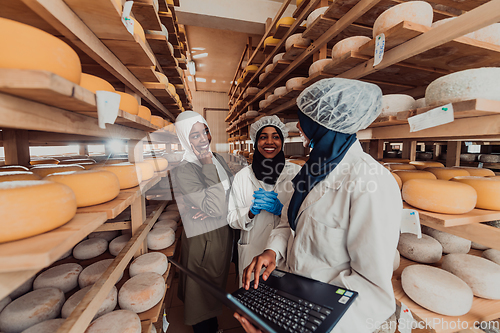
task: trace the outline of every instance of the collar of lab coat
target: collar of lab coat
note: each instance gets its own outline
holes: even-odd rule
[[[285,165],[276,182],[273,187],[273,191],[275,190],[278,185],[279,184],[285,179],[291,170],[293,166],[291,162],[287,161],[286,160]],[[256,188],[263,188],[263,186],[261,182],[256,178],[251,168],[251,166],[249,166],[251,172],[249,173],[251,174],[250,179]]]

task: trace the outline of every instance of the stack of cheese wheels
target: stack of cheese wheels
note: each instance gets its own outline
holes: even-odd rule
[[[384,163],[383,165],[389,169],[393,171],[400,170],[415,170],[416,168],[415,166],[405,163]]]
[[[73,250],[73,257],[80,260],[85,260],[97,257],[105,252],[108,248],[108,243],[105,239],[101,238],[92,238],[90,239],[84,240],[75,246]]]
[[[354,36],[352,37],[346,38],[336,43],[332,49],[332,58],[337,59],[341,57],[345,54],[349,52],[353,52],[358,50],[361,46],[371,41],[371,38],[364,36]]]
[[[160,128],[163,128],[164,126],[164,119],[160,116],[152,115],[150,120],[151,124],[152,124]]]
[[[153,178],[155,170],[154,169],[153,165],[147,162],[136,162],[135,164],[140,168],[142,176],[142,180],[144,181]]]
[[[396,173],[400,178],[403,184],[409,180],[412,179],[433,179],[433,180],[437,179],[435,175],[432,173],[427,171],[421,170],[395,170],[394,173]]]
[[[0,182],[10,181],[14,181],[35,180],[40,180],[43,179],[39,176],[28,171],[17,171],[1,172],[0,170]]]
[[[309,14],[309,15],[306,21],[306,25],[307,27],[311,27],[311,26],[317,18],[324,14],[329,7],[327,6],[323,7],[318,8]]]
[[[90,285],[78,291],[68,298],[64,304],[61,310],[61,317],[64,318],[70,317],[69,316],[78,305],[93,285]],[[110,312],[114,310],[117,304],[117,289],[114,285],[106,298],[100,306],[94,318],[95,319]]]
[[[423,169],[431,167],[436,168],[444,167],[444,165],[442,163],[433,161],[412,161],[408,163],[412,165],[413,165],[419,170],[423,170]]]
[[[130,240],[131,236],[127,234],[114,238],[109,244],[109,251],[113,256],[117,256]]]
[[[496,67],[486,67],[484,68],[470,69],[446,75],[439,78],[430,83],[427,88],[425,93],[426,105],[433,106],[462,101],[480,98],[495,100],[500,100],[500,86],[498,83],[500,75],[500,68]]]
[[[115,238],[119,236],[120,232],[116,230],[112,230],[110,231],[104,231],[94,232],[88,235],[89,240],[90,239],[95,238],[102,238],[106,240],[108,242],[112,241]]]
[[[474,188],[477,193],[477,199],[476,208],[491,210],[500,210],[500,180],[491,177],[469,176],[458,176],[451,179],[453,182],[457,182],[468,185]]]
[[[73,218],[76,213],[76,199],[74,193],[69,187],[62,184],[39,180],[37,181],[13,181],[0,183],[0,228],[2,231],[0,234],[0,243],[34,236],[56,228],[64,224]]]
[[[44,179],[66,185],[72,189],[75,194],[78,207],[85,207],[100,204],[112,200],[118,196],[120,189],[120,185],[118,177],[112,172],[101,170],[87,170],[83,171],[76,171],[57,173],[49,175]]]
[[[82,73],[81,77],[80,86],[81,86],[88,90],[93,92],[94,94],[98,91],[104,91],[115,92],[115,90],[113,86],[105,80],[93,75]]]
[[[98,281],[101,276],[113,262],[113,259],[105,259],[90,265],[83,269],[78,278],[78,283],[81,289],[91,285]],[[122,273],[115,283],[119,281],[123,276],[123,271]]]
[[[135,276],[126,281],[120,289],[118,295],[118,301],[121,309],[124,309],[139,313],[149,310],[161,301],[165,292],[165,282],[161,274],[153,272],[149,272],[145,273],[142,273]]]
[[[424,1],[411,1],[399,4],[383,12],[376,20],[373,26],[373,38],[395,26],[400,22],[407,21],[430,27],[433,21],[433,9],[431,5]]]
[[[139,106],[138,115],[141,119],[142,118],[146,120],[149,121],[151,120],[151,113],[150,109],[145,106],[141,106],[143,105]]]
[[[81,171],[85,170],[85,168],[79,165],[75,164],[53,165],[46,164],[48,165],[37,165],[31,168],[30,171],[39,176],[43,178],[51,174],[72,171]]]
[[[69,46],[59,39],[41,30],[25,24],[0,17],[0,40],[2,40],[2,48],[9,52],[1,52],[0,57],[0,68],[7,68],[31,70],[39,70],[48,71],[58,75],[76,84],[80,84],[81,74],[81,67],[80,60],[76,52]]]
[[[277,21],[276,26],[276,28],[277,30],[280,25],[291,25],[295,22],[295,18],[291,17],[283,17]]]
[[[158,172],[158,171],[162,171],[167,169],[168,165],[168,161],[164,158],[160,157],[156,157],[154,158],[149,158],[144,160],[144,162],[149,164],[153,166],[154,170]]]
[[[473,187],[461,183],[442,180],[420,179],[411,179],[403,184],[402,195],[403,199],[409,204],[417,208],[423,209],[428,211],[445,214],[463,214],[471,211],[476,206],[477,194]]]
[[[402,188],[402,184],[403,184],[401,179],[396,173],[392,172],[391,173],[392,175],[398,184],[400,191]]]
[[[390,94],[382,96],[382,109],[380,117],[396,116],[398,112],[410,110],[415,108],[415,101],[413,97],[408,95],[400,94]]]
[[[430,168],[425,168],[424,171],[427,171],[433,173],[436,177],[437,179],[448,180],[453,179],[451,178],[457,177],[470,176],[469,172],[463,169],[461,169],[450,167],[428,167]]]
[[[57,288],[66,293],[70,291],[78,286],[78,277],[83,269],[79,264],[73,263],[64,264],[50,268],[42,273],[34,280],[33,285],[33,289],[35,290],[43,288]]]
[[[302,88],[303,86],[303,81],[307,78],[301,77],[296,77],[294,78],[288,79],[286,83],[286,87],[288,90],[292,90],[296,88]]]
[[[401,255],[411,260],[422,263],[436,263],[441,259],[442,255],[442,247],[440,243],[435,239],[427,235],[423,234],[421,238],[418,238],[417,235],[409,233],[402,233],[400,237],[397,249]]]
[[[52,158],[37,158],[39,159],[32,160],[30,161],[30,165],[51,164],[59,164],[60,161],[56,159]]]
[[[33,326],[21,332],[24,333],[52,333],[57,331],[62,325],[65,321],[64,319],[60,318],[55,318],[57,319],[52,319],[44,321]]]
[[[17,165],[9,165],[7,166],[0,166],[0,172],[21,171],[28,171],[30,170],[26,167]]]
[[[119,109],[123,111],[133,115],[137,115],[139,111],[139,105],[137,99],[133,96],[124,92],[116,91],[121,97],[120,100]]]
[[[138,257],[130,264],[129,271],[129,275],[132,277],[144,273],[153,272],[162,275],[167,271],[168,267],[168,260],[165,254],[158,252],[151,252],[142,255]]]
[[[8,333],[15,333],[20,332],[28,328],[44,321],[58,317],[62,306],[65,300],[64,293],[60,290],[56,288],[43,288],[28,293],[9,303],[0,314],[0,331]]]
[[[91,169],[96,170],[102,170],[111,172],[115,174],[118,178],[120,186],[120,189],[125,189],[133,187],[138,186],[142,180],[142,173],[139,167],[133,164],[127,162],[125,163],[120,163],[109,165],[98,165]]]
[[[286,39],[285,47],[286,51],[290,50],[294,45],[297,46],[307,47],[312,43],[311,39],[302,37],[302,33],[292,35]]]
[[[132,311],[124,310],[116,310],[100,317],[92,322],[84,333],[100,333],[104,332],[109,333],[141,333],[142,329],[141,325],[141,321],[138,315]]]
[[[332,62],[332,59],[326,58],[328,59],[321,59],[314,62],[309,68],[308,75],[311,76],[322,71],[326,65]]]
[[[154,228],[149,232],[147,236],[147,240],[148,248],[152,250],[161,250],[170,247],[175,241],[175,233],[173,229],[168,227],[157,227],[159,228]]]
[[[456,168],[466,170],[470,175],[471,176],[486,177],[495,176],[495,174],[492,170],[483,168],[467,167],[459,166],[461,167],[453,167]]]
[[[280,39],[276,39],[271,36],[265,39],[263,44],[264,46],[265,47],[270,44],[275,45],[273,44],[278,44],[280,41]]]

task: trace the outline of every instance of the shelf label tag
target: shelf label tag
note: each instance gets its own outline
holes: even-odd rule
[[[129,32],[130,34],[134,35],[134,22],[130,16],[131,10],[133,5],[133,1],[126,1],[123,7],[122,15],[121,19],[123,23]]]
[[[169,326],[169,324],[167,320],[167,316],[165,311],[164,309],[163,316],[163,321],[162,319],[163,325],[163,333],[165,333],[167,330]]]
[[[450,123],[454,121],[454,111],[451,103],[436,108],[428,111],[424,113],[408,118],[408,120],[410,127],[410,132],[414,132]]]
[[[399,315],[398,326],[398,331],[402,333],[410,333],[412,332],[412,328],[417,327],[412,323],[416,321],[415,320],[412,315],[410,310],[409,309],[405,304],[401,302],[401,307]]]
[[[385,37],[384,33],[383,33],[376,36],[375,48],[374,55],[374,61],[373,65],[374,67],[377,65],[382,61],[384,53],[385,47]]]
[[[403,209],[402,213],[401,226],[401,233],[411,233],[417,235],[418,239],[422,237],[421,233],[421,229],[419,215],[418,211],[411,209]]]
[[[96,95],[98,118],[98,123],[100,128],[105,129],[105,123],[114,124],[115,121],[118,115],[119,106],[121,97],[119,94],[107,91],[96,91]]]

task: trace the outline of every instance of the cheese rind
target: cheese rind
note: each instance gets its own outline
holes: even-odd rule
[[[152,120],[151,119],[151,113],[150,109],[145,106],[140,105],[139,108],[138,112],[138,116],[148,121]]]
[[[43,165],[35,166],[29,170],[32,172],[43,178],[51,174],[64,172],[75,171],[81,171],[85,170],[85,168],[76,164],[67,164],[63,165]]]
[[[0,182],[10,181],[35,180],[39,180],[43,179],[39,176],[28,171],[7,171],[5,172],[0,172]]]
[[[352,37],[346,38],[336,43],[332,49],[332,58],[334,59],[339,58],[345,54],[349,52],[353,52],[358,50],[361,46],[369,42],[371,38],[364,36],[354,36]]]
[[[125,163],[121,163],[101,165],[97,165],[92,168],[92,170],[102,170],[111,172],[115,174],[118,178],[120,186],[120,189],[125,189],[133,187],[138,186],[142,180],[142,172],[139,166],[126,162]]]
[[[118,295],[118,300],[120,308],[139,313],[149,310],[162,300],[165,290],[165,282],[162,276],[157,273],[151,272],[139,274],[126,281],[120,289]]]
[[[495,176],[495,174],[492,170],[484,168],[466,167],[461,167],[452,167],[455,168],[465,170],[469,173],[470,176],[474,176],[485,177]]]
[[[115,92],[115,91],[114,87],[105,80],[93,75],[82,73],[81,77],[80,86],[84,87],[86,89],[92,91],[95,95],[97,91],[104,91]]]
[[[106,314],[93,321],[89,326],[85,332],[86,333],[141,333],[141,322],[139,316],[135,313],[131,311],[125,310],[117,310]]]
[[[174,220],[166,219],[168,220],[160,220],[154,224],[153,228],[162,227],[172,228],[175,232],[177,230],[178,226],[176,221]]]
[[[137,115],[139,111],[139,105],[137,99],[133,96],[123,92],[117,91],[115,92],[121,96],[120,100],[119,109],[133,115]]]
[[[418,170],[422,170],[429,167],[444,167],[444,165],[442,163],[433,161],[410,161],[409,164],[414,165]]]
[[[411,260],[422,263],[436,263],[441,259],[442,255],[442,247],[440,243],[435,239],[427,235],[423,234],[421,239],[417,238],[417,235],[408,233],[404,233],[400,235],[399,242],[397,248],[401,255]]]
[[[61,318],[57,318],[55,319],[51,319],[37,324],[21,332],[24,333],[53,333],[57,331],[63,324],[65,320]]]
[[[92,284],[81,289],[68,298],[64,304],[61,310],[61,317],[66,318],[70,316],[70,315],[79,304],[84,297],[87,293],[92,287]],[[95,319],[112,311],[113,311],[117,304],[117,289],[114,285],[108,295],[100,306],[99,310],[98,310],[93,319]]]
[[[404,163],[386,163],[382,164],[386,167],[388,167],[391,171],[402,170],[415,170],[416,168],[416,167],[410,164]]]
[[[166,227],[158,227],[153,229],[147,234],[147,240],[148,248],[152,250],[161,250],[170,247],[175,241],[175,233],[173,229]]]
[[[433,20],[433,9],[431,5],[424,1],[410,1],[408,2],[399,4],[390,8],[382,13],[375,21],[373,27],[373,38],[398,24],[399,22],[407,21],[430,27]]]
[[[109,245],[109,251],[113,256],[117,256],[125,246],[131,238],[131,236],[127,234],[126,235],[122,235],[112,240]]]
[[[500,181],[490,177],[468,176],[461,177],[454,177],[451,181],[466,184],[474,188],[477,193],[477,199],[476,208],[484,209],[489,210],[500,210]]]
[[[167,169],[168,165],[168,161],[164,158],[160,157],[155,157],[157,158],[149,158],[144,160],[144,162],[149,164],[153,166],[154,170],[158,172],[158,171],[162,171]]]
[[[80,260],[85,260],[89,259],[94,258],[102,254],[106,251],[108,247],[108,243],[105,239],[101,238],[92,238],[83,241],[76,245],[73,251],[73,257]]]
[[[395,170],[394,172],[399,176],[403,184],[407,181],[411,179],[433,179],[433,180],[437,179],[435,175],[432,173],[427,171],[421,170]]]
[[[73,263],[68,263],[53,267],[42,273],[35,279],[33,285],[33,289],[35,290],[43,288],[57,288],[65,293],[70,291],[78,286],[78,277],[83,269],[79,264]]]
[[[162,275],[167,271],[168,265],[168,260],[165,254],[158,252],[151,252],[142,255],[136,258],[130,265],[129,269],[129,273],[131,277],[144,273],[153,272]]]
[[[15,299],[25,294],[32,289],[33,283],[36,276],[34,275],[29,279],[27,280],[13,291],[9,294],[9,296],[11,299]]]
[[[95,238],[102,238],[106,240],[108,242],[112,241],[112,240],[120,235],[120,232],[116,230],[112,230],[110,231],[106,231],[94,232],[88,235],[89,240],[90,239]]]
[[[107,269],[112,263],[114,259],[105,259],[90,265],[83,269],[79,276],[78,281],[79,286],[83,289],[83,288],[91,285],[95,283]],[[122,273],[115,283],[119,281],[123,276],[123,271]]]
[[[449,180],[455,177],[469,176],[470,174],[466,171],[467,170],[450,167],[428,167],[430,168],[425,168],[424,171],[427,171],[433,173],[436,177],[438,179],[445,180]]]

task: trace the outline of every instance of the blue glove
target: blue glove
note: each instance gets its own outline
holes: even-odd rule
[[[261,211],[262,210],[261,206],[257,203],[255,203],[255,200],[252,200],[252,204],[250,208],[250,212],[255,215],[258,215]]]
[[[263,205],[269,202],[270,203],[274,202],[274,199],[277,198],[277,193],[272,191],[270,192],[266,191],[261,188],[253,193],[254,200],[252,200],[252,204],[250,210],[251,213],[255,215],[259,214],[263,208]]]
[[[261,188],[260,187],[258,191],[254,191],[253,197],[256,199],[271,200],[277,199],[278,195],[276,192],[272,191],[266,191]]]
[[[279,216],[281,213],[283,205],[278,198],[278,194],[273,191],[265,191],[261,189],[254,192],[254,196],[255,200],[253,200],[253,204],[257,208],[261,210],[265,210],[272,214]]]

